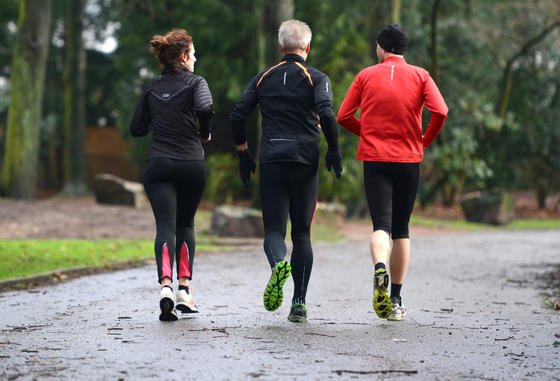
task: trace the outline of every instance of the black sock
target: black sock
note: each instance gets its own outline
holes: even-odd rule
[[[179,285],[179,290],[184,290],[188,293],[186,294],[189,294],[189,287],[187,286]]]
[[[162,288],[166,287],[170,288],[171,291],[173,291],[173,288],[169,285],[165,285],[163,286],[162,287]]]
[[[377,270],[381,268],[384,269],[386,269],[386,267],[384,263],[382,262],[378,262],[380,263],[375,264],[375,270]]]
[[[401,300],[400,293],[402,286],[402,284],[399,284],[391,283],[391,290],[390,297],[393,298],[398,298],[399,302]]]

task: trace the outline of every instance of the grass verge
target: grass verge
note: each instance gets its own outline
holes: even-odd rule
[[[153,258],[153,241],[145,240],[70,240],[43,239],[39,240],[0,240],[0,281],[15,278],[26,277],[58,271],[62,271],[80,268],[107,268],[118,267],[119,264],[140,262]],[[197,243],[197,251],[204,251],[231,250],[230,246],[220,246],[215,243],[215,239],[211,237],[200,239]]]
[[[110,269],[127,267],[135,263],[140,263],[153,258],[153,240],[119,240],[113,239],[101,240],[65,239],[27,239],[25,240],[0,240],[0,282],[10,280],[78,269]],[[201,234],[197,238],[197,252],[233,251],[237,246],[217,237]],[[345,237],[333,227],[326,225],[313,225],[313,240],[335,242],[341,240]]]
[[[516,219],[504,226],[499,226],[477,223],[470,222],[460,219],[446,219],[426,217],[424,216],[412,215],[410,222],[411,226],[434,228],[448,228],[456,230],[464,230],[468,231],[479,230],[502,229],[525,230],[537,230],[560,229],[560,219]]]

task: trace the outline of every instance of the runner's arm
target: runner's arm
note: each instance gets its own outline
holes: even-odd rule
[[[354,80],[349,89],[341,105],[336,119],[339,124],[346,129],[360,137],[361,125],[360,119],[356,118],[355,113],[360,106],[361,94],[360,78],[359,74]]]
[[[245,150],[247,141],[245,131],[245,121],[257,104],[256,89],[256,84],[258,76],[253,78],[244,91],[240,99],[236,104],[230,116],[230,122],[232,129],[234,142],[238,150]]]
[[[135,137],[145,136],[149,131],[151,119],[149,110],[148,103],[149,88],[146,87],[143,92],[142,96],[137,105],[133,115],[129,129],[130,134]]]
[[[425,105],[431,113],[430,121],[422,140],[423,146],[427,148],[441,131],[448,114],[448,108],[440,92],[432,78],[428,75],[425,85],[424,92]]]
[[[338,150],[339,146],[337,125],[334,113],[334,109],[332,101],[332,91],[329,78],[325,75],[316,80],[314,95],[314,99],[322,131],[327,141],[329,149]]]
[[[214,114],[213,107],[213,101],[211,93],[205,78],[200,77],[200,80],[195,85],[193,91],[194,107],[194,111],[198,118],[200,127],[199,132],[201,138],[205,143],[210,139],[211,131],[210,121]]]

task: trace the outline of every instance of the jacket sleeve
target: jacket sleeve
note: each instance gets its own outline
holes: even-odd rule
[[[323,133],[327,141],[329,149],[338,149],[339,145],[338,138],[338,133],[336,120],[334,114],[334,109],[332,100],[333,96],[329,78],[325,74],[316,80],[314,91],[314,100]]]
[[[360,120],[356,118],[355,113],[360,106],[362,89],[361,86],[360,74],[358,74],[352,83],[340,107],[337,117],[337,122],[343,127],[358,136],[360,136],[361,124]]]
[[[194,111],[198,118],[200,126],[199,133],[202,138],[207,139],[210,135],[211,131],[210,120],[214,114],[213,107],[213,100],[207,81],[203,78],[201,76],[199,81],[197,81],[193,89],[194,107]]]
[[[148,104],[149,87],[146,87],[143,92],[134,112],[129,129],[130,134],[135,137],[139,137],[144,136],[149,132],[151,119]]]
[[[424,98],[426,107],[431,113],[430,121],[422,140],[423,146],[428,147],[433,141],[442,129],[448,114],[448,108],[440,92],[432,78],[428,74],[424,89]]]
[[[230,122],[232,129],[234,141],[237,146],[246,142],[245,127],[245,121],[256,106],[257,102],[258,102],[256,92],[256,85],[259,75],[256,75],[250,82],[242,94],[241,98],[236,104],[230,116]]]

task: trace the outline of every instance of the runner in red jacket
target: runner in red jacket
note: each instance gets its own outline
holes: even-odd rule
[[[375,265],[373,307],[378,316],[392,320],[402,320],[406,312],[400,294],[409,262],[410,246],[408,223],[413,209],[419,182],[420,166],[423,156],[423,147],[428,147],[441,130],[447,116],[448,109],[436,85],[426,70],[406,63],[403,54],[408,44],[408,34],[402,26],[395,24],[385,26],[377,36],[377,53],[379,64],[365,68],[356,76],[340,108],[337,119],[342,126],[360,137],[356,159],[364,161],[364,184],[373,227],[370,243],[371,254]],[[425,105],[432,114],[426,133],[422,134],[422,112]],[[391,295],[387,292],[389,276],[386,270],[386,264],[390,257]],[[360,119],[354,115],[360,108]]]

